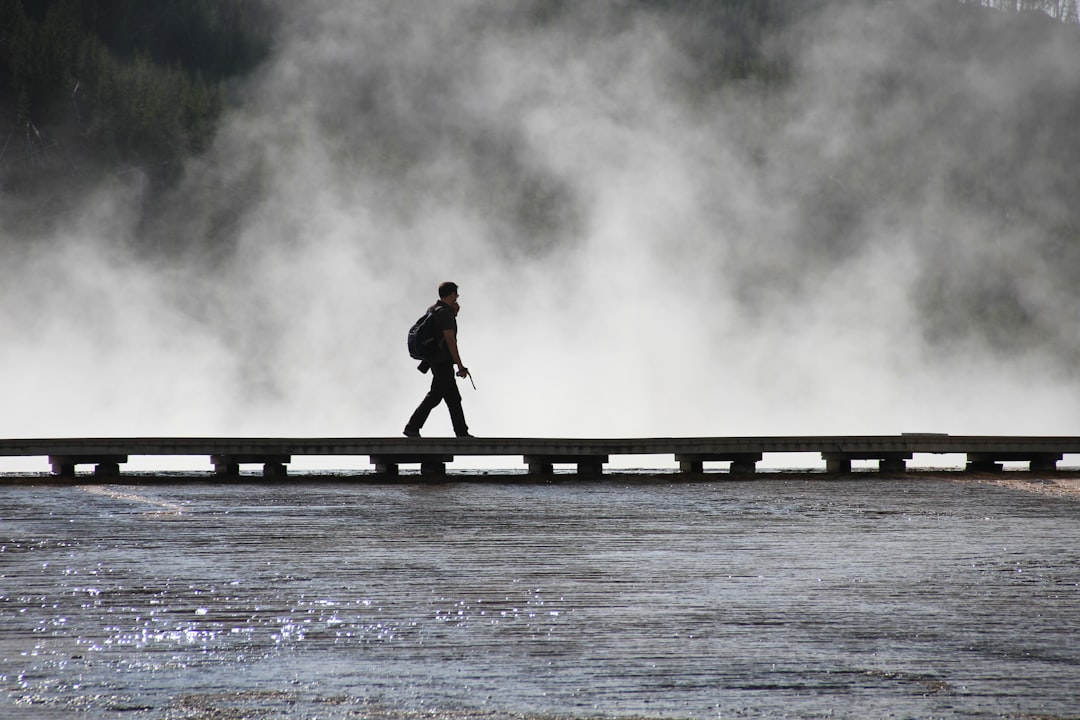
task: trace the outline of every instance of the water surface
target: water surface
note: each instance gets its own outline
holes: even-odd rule
[[[0,485],[0,718],[311,718],[546,715],[714,718],[919,717],[1080,717],[1080,501],[937,479],[892,480],[876,476],[840,481],[806,477],[685,483],[669,477],[616,477],[598,482],[461,479],[440,483],[262,482],[131,485]]]

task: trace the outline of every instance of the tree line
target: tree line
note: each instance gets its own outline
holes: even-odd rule
[[[0,171],[15,166],[43,169],[61,144],[65,155],[74,151],[111,164],[136,165],[155,175],[168,175],[184,157],[203,150],[213,137],[216,121],[227,103],[227,80],[248,73],[269,51],[275,20],[270,3],[261,0],[0,0]],[[763,51],[765,36],[824,4],[826,0],[636,0],[641,7],[682,14],[694,31],[690,36],[701,63],[716,84],[749,78],[771,84],[785,80],[784,58]],[[1011,10],[1038,10],[1067,22],[1077,22],[1077,0],[956,0],[961,3]]]
[[[265,3],[247,0],[0,0],[0,133],[0,145],[8,161],[0,165],[43,170],[56,154],[85,156],[111,164],[136,164],[155,174],[169,174],[183,157],[206,147],[213,135],[215,122],[226,103],[226,80],[247,72],[268,52],[273,21]]]
[[[261,0],[0,0],[0,206],[16,195],[77,193],[79,176],[84,187],[92,186],[102,175],[136,167],[155,184],[165,186],[175,177],[184,159],[205,149],[213,139],[219,117],[230,102],[230,87],[269,55],[277,21],[273,1]],[[733,82],[752,82],[765,89],[782,89],[791,77],[786,50],[768,39],[833,2],[873,3],[893,0],[633,0],[637,8],[659,13],[680,25],[679,37],[692,60],[675,80],[686,84],[688,98],[708,96],[708,90]],[[980,6],[1012,11],[1038,11],[1075,25],[1079,0],[938,0],[942,6]],[[542,22],[573,5],[567,0],[532,0],[536,9],[529,22]]]

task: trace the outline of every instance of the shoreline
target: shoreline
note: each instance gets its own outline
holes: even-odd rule
[[[548,474],[537,474],[522,470],[465,469],[448,476],[431,477],[407,471],[395,476],[387,476],[368,471],[343,470],[337,471],[313,470],[273,480],[255,471],[224,479],[210,472],[181,470],[175,471],[134,471],[120,475],[100,476],[91,472],[63,477],[47,472],[0,472],[0,486],[120,486],[205,484],[268,485],[347,483],[362,485],[438,485],[480,483],[523,485],[544,484],[593,484],[616,483],[649,484],[685,484],[789,481],[797,480],[837,482],[875,480],[883,482],[901,482],[907,480],[935,480],[966,484],[978,484],[1055,497],[1080,499],[1080,467],[1047,472],[1005,469],[997,472],[976,472],[959,469],[914,469],[901,473],[885,473],[872,469],[858,469],[848,473],[833,473],[813,468],[771,469],[745,474],[717,471],[698,473],[648,468],[644,469],[611,469],[594,476],[582,476],[570,470]]]

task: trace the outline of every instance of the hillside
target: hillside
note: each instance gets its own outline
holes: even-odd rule
[[[208,148],[223,110],[240,100],[234,89],[269,54],[277,17],[272,5],[258,0],[171,0],[149,4],[126,0],[0,0],[0,187],[8,218],[31,213],[25,231],[40,226],[43,208],[61,209],[103,179],[136,172],[153,197],[176,180],[184,160]],[[848,3],[819,0],[719,0],[712,2],[681,0],[638,0],[641,11],[664,16],[691,63],[672,78],[692,96],[705,96],[733,83],[750,84],[767,94],[782,92],[791,84],[793,48],[798,48],[800,22]],[[1067,44],[1077,45],[1072,24],[1067,32],[1047,15],[1075,22],[1075,5],[1033,0],[1021,4],[1043,12],[1004,13],[981,6],[1017,8],[1018,2],[942,2],[934,32],[908,42],[921,43],[940,69],[918,66],[889,68],[878,92],[862,101],[887,106],[901,93],[908,97],[959,58],[973,58],[988,69],[1027,64],[1024,47],[1047,42],[1047,37],[1068,34]],[[1071,95],[1054,86],[1060,81],[1049,67],[1016,101],[1039,110],[1022,117],[986,117],[988,123],[1002,122],[1003,145],[986,155],[971,147],[972,163],[950,181],[960,200],[979,204],[994,213],[1006,206],[1023,213],[1045,214],[1048,200],[1039,180],[1022,182],[999,168],[1029,168],[1044,156],[1073,161],[1066,131],[1076,115]],[[944,114],[930,131],[944,142],[965,143],[964,119]],[[536,2],[524,16],[536,27],[559,22],[566,9],[559,3]],[[1074,217],[1050,217],[1052,233],[1070,232]],[[875,171],[874,184],[892,181]]]
[[[230,81],[251,71],[269,52],[274,17],[266,4],[245,0],[167,0],[151,3],[116,0],[0,0],[0,187],[8,202],[25,203],[21,209],[40,215],[40,204],[60,206],[99,183],[103,177],[136,171],[153,185],[174,179],[184,159],[205,149],[212,139],[219,116],[230,100]],[[5,215],[21,214],[7,205]]]

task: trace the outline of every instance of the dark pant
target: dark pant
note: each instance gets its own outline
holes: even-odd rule
[[[439,363],[431,365],[432,381],[430,390],[412,415],[405,429],[419,431],[426,421],[431,411],[441,402],[445,400],[450,414],[455,434],[460,435],[467,434],[468,430],[463,411],[460,393],[458,389],[455,377],[453,363]]]

